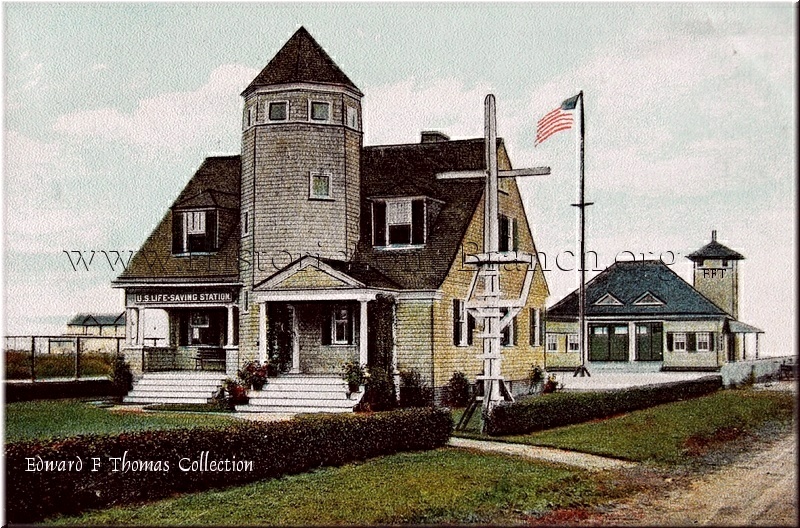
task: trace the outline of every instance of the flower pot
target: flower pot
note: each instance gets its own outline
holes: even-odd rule
[[[348,391],[352,393],[358,392],[360,390],[360,386],[358,383],[350,382],[352,383],[348,383]]]
[[[261,391],[266,383],[263,381],[253,381],[252,384],[252,389],[256,391]]]

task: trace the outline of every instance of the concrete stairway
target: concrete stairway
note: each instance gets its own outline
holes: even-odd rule
[[[227,376],[222,372],[194,371],[170,371],[168,372],[155,372],[145,373],[142,378],[135,382],[133,388],[124,399],[124,403],[146,404],[167,403],[207,403],[221,386],[222,382]]]
[[[310,413],[325,412],[329,413],[352,412],[354,406],[358,404],[363,396],[363,390],[349,395],[347,385],[339,376],[286,375],[275,378],[269,378],[267,383],[261,391],[248,391],[249,403],[245,405],[236,405],[236,411],[242,412],[289,413]]]

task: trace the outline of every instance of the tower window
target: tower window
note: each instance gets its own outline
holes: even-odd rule
[[[269,121],[283,121],[287,120],[288,110],[288,102],[271,102],[269,105]]]
[[[330,171],[315,170],[310,172],[309,197],[317,199],[331,199],[331,181],[332,175]]]
[[[722,267],[723,267],[727,268],[728,266],[728,260],[722,260]]]
[[[358,130],[358,110],[354,107],[349,107],[348,105],[346,112],[347,126],[353,129]]]
[[[330,117],[330,104],[323,102],[311,102],[310,113],[311,120],[316,121],[329,121]]]

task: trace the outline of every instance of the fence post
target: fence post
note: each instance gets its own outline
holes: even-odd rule
[[[75,380],[79,379],[80,375],[80,337],[76,337],[75,340]]]
[[[31,370],[31,382],[35,381],[35,336],[31,336],[31,358],[30,362]]]

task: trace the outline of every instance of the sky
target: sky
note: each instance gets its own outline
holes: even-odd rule
[[[536,120],[582,89],[585,95],[585,147],[587,218],[587,249],[596,251],[587,279],[618,260],[660,258],[691,283],[691,263],[684,256],[708,243],[715,228],[719,241],[747,257],[740,264],[740,320],[763,329],[762,354],[794,354],[796,343],[796,37],[796,12],[794,4],[359,4],[4,4],[3,266],[5,334],[59,333],[74,312],[122,312],[122,294],[109,286],[129,257],[144,241],[206,156],[240,153],[241,92],[302,24],[363,92],[364,145],[418,142],[420,130],[440,130],[454,139],[483,136],[483,98],[490,92],[497,98],[498,128],[514,167],[549,166],[552,174],[519,182],[537,249],[545,255],[551,305],[575,289],[576,213],[576,134],[563,131],[534,148]]]

